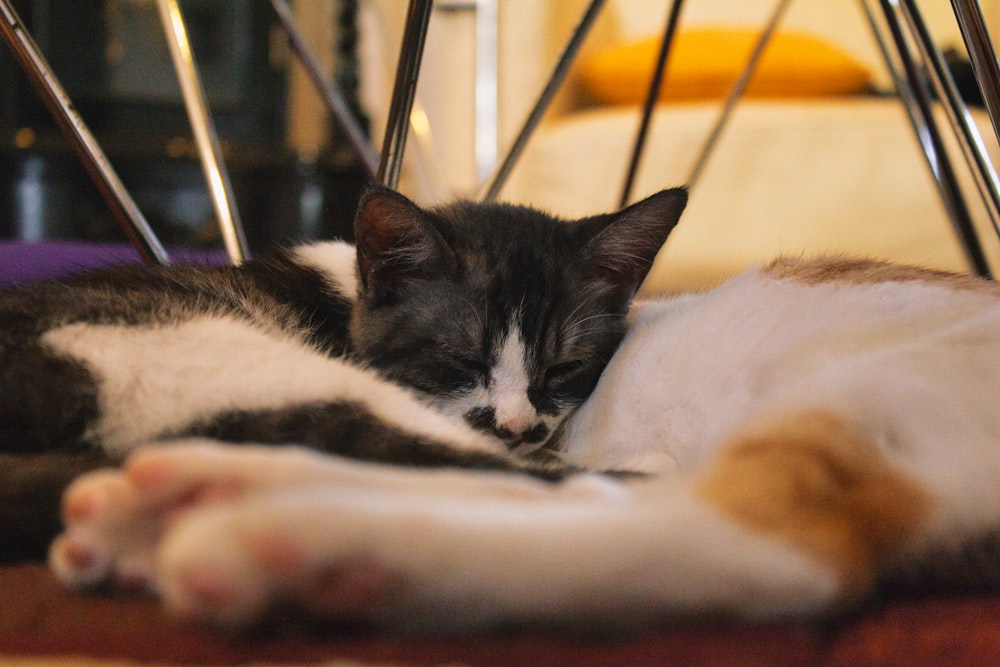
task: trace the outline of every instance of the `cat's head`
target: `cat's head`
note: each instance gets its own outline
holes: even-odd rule
[[[494,436],[520,454],[540,448],[572,410],[587,398],[625,332],[628,305],[686,204],[685,189],[665,190],[617,213],[567,221],[521,206],[462,202],[426,211],[392,190],[375,187],[362,198],[355,223],[360,292],[350,331],[358,356],[387,377],[413,388],[428,402]]]

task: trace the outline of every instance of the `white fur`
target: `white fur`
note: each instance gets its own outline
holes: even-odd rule
[[[344,296],[352,301],[356,301],[358,294],[358,280],[356,262],[356,249],[354,245],[343,241],[329,241],[301,245],[296,247],[294,251],[298,260],[303,264],[318,271],[337,287]]]
[[[626,487],[604,477],[583,475],[557,486],[505,474],[472,475],[458,470],[416,471],[341,460],[301,449],[218,446],[201,440],[179,445],[162,445],[142,451],[133,463],[154,461],[171,472],[157,487],[122,489],[120,482],[100,475],[76,484],[102,493],[117,512],[113,520],[76,525],[53,549],[52,567],[65,583],[85,586],[114,573],[114,560],[147,561],[150,578],[172,609],[219,624],[238,625],[253,621],[277,597],[306,603],[322,591],[316,581],[325,572],[370,556],[398,584],[398,592],[371,611],[379,622],[407,630],[466,631],[506,620],[544,619],[548,622],[595,621],[605,628],[645,622],[667,612],[732,611],[753,618],[821,610],[838,592],[830,572],[790,549],[734,525],[696,502],[685,485],[663,479]],[[180,499],[221,481],[247,494],[233,503],[217,502],[175,520],[162,510],[171,496]],[[65,554],[68,541],[107,549],[94,570],[81,571]],[[275,568],[255,555],[262,545],[277,545],[292,558],[295,566]],[[211,581],[235,593],[214,603],[199,596],[191,581]],[[154,558],[135,535],[156,533],[171,525]]]
[[[427,407],[405,390],[356,365],[319,354],[294,337],[277,330],[266,330],[231,316],[202,316],[180,324],[142,327],[114,325],[73,324],[46,332],[41,341],[55,352],[81,362],[93,371],[98,383],[101,418],[93,428],[110,453],[122,454],[138,443],[167,434],[180,425],[190,424],[228,410],[263,410],[304,403],[326,401],[353,401],[363,404],[384,421],[431,438],[440,439],[458,446],[496,452],[499,447],[464,424]],[[177,382],[178,375],[190,381]]]
[[[681,470],[695,470],[738,425],[766,412],[817,407],[838,408],[854,413],[899,414],[899,426],[913,425],[912,436],[922,443],[941,410],[931,405],[943,398],[955,401],[957,414],[983,410],[985,397],[1000,386],[1000,374],[969,372],[977,364],[995,368],[1000,361],[1000,299],[980,292],[955,290],[924,282],[860,285],[837,283],[808,285],[792,281],[774,281],[753,270],[709,293],[637,303],[629,333],[587,403],[575,414],[568,434],[566,456],[587,467],[614,466],[655,451],[668,455]],[[912,414],[915,387],[894,387],[896,377],[905,386],[918,377],[934,384],[937,390],[925,397],[927,408]],[[979,416],[996,423],[988,412]],[[979,339],[960,341],[962,335]]]
[[[497,361],[492,370],[488,392],[495,410],[495,419],[498,426],[506,429],[515,434],[519,434],[531,428],[536,423],[537,413],[528,399],[529,378],[526,366],[526,350],[518,326],[513,326],[500,345]]]
[[[837,282],[813,285],[767,279],[755,269],[707,294],[637,304],[631,330],[590,398],[572,419],[567,436],[566,460],[582,466],[624,468],[657,452],[665,461],[663,472],[690,473],[702,466],[737,427],[775,415],[810,409],[832,410],[845,415],[878,440],[888,460],[917,479],[936,500],[936,511],[922,538],[928,541],[945,541],[959,533],[974,534],[1000,525],[1000,487],[995,480],[1000,467],[1000,413],[995,404],[1000,392],[1000,294],[950,289],[944,285],[919,281],[857,285]]]

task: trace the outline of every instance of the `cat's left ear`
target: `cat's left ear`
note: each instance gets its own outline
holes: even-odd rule
[[[398,288],[407,279],[432,270],[429,266],[435,259],[440,259],[447,244],[429,221],[426,213],[403,195],[385,187],[373,186],[361,198],[355,220],[355,232],[359,277],[362,289],[379,293],[388,293]]]
[[[609,272],[615,283],[628,287],[635,293],[647,275],[657,254],[676,225],[687,203],[688,195],[686,188],[674,188],[661,191],[623,209],[617,213],[593,219],[591,223],[600,221],[602,227],[586,245],[585,251],[588,258],[598,270]]]

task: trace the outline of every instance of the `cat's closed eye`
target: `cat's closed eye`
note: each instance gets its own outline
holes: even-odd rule
[[[471,376],[480,377],[485,377],[489,375],[489,365],[486,361],[476,358],[464,356],[453,356],[452,360],[457,368],[467,373]]]
[[[544,377],[545,384],[548,385],[559,382],[570,378],[576,373],[586,367],[587,361],[583,359],[576,359],[568,361],[561,362],[551,365],[545,370]]]

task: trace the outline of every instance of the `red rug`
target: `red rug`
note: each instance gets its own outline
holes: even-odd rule
[[[1000,664],[1000,595],[935,598],[892,602],[839,622],[764,625],[685,625],[625,639],[591,639],[575,636],[520,633],[512,635],[438,639],[391,638],[343,633],[325,634],[289,628],[270,630],[266,635],[232,636],[182,622],[163,613],[153,600],[128,596],[79,595],[62,590],[41,565],[22,565],[0,568],[0,663],[60,666],[106,664],[111,661],[165,665],[280,664],[356,664],[517,666],[678,665],[973,665]]]

